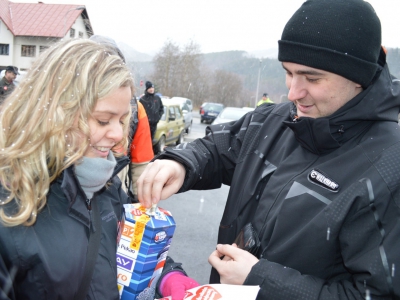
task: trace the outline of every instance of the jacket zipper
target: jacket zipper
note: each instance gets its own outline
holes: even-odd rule
[[[86,203],[89,213],[91,210],[91,199],[86,199]]]
[[[92,216],[91,199],[86,199],[86,203],[89,215],[89,235],[91,231],[92,233],[94,229],[93,227]]]

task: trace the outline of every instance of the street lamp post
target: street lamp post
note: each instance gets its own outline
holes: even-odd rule
[[[257,107],[257,103],[259,91],[260,75],[261,69],[261,65],[262,61],[260,58],[259,63],[259,68],[258,73],[257,86],[255,98],[255,103],[254,107]]]
[[[64,25],[63,30],[64,28],[63,33],[65,37],[66,31],[66,22],[68,13],[73,10],[84,10],[85,8],[85,6],[79,6],[75,8],[73,8],[71,9],[66,12],[64,16]]]

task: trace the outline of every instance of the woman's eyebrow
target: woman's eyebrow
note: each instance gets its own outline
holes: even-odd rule
[[[92,112],[94,113],[105,114],[118,115],[118,113],[114,111],[108,110],[96,110]],[[124,114],[122,115],[125,116],[128,114],[129,114],[129,110]]]

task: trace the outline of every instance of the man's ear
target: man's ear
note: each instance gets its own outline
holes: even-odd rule
[[[385,47],[383,46],[381,46],[380,53],[378,59],[378,64],[383,67],[385,66],[386,62],[386,57],[387,51]]]

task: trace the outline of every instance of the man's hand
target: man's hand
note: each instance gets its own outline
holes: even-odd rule
[[[220,282],[224,284],[231,284],[242,285],[250,272],[252,267],[258,262],[258,259],[247,251],[237,248],[236,245],[225,245],[219,244],[214,252],[210,255],[208,260],[211,265],[217,270],[220,276]],[[221,260],[222,255],[225,257]]]
[[[148,208],[162,200],[166,199],[177,192],[183,184],[186,172],[184,167],[180,163],[170,160],[155,160],[155,162],[149,163],[137,181],[138,195],[139,202],[145,207]]]

